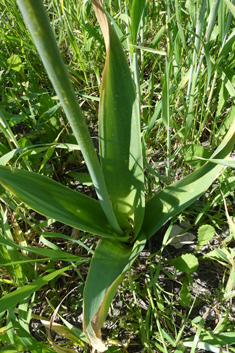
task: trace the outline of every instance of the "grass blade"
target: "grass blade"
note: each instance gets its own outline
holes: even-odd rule
[[[143,229],[148,239],[167,221],[187,207],[203,194],[214,180],[219,174],[223,167],[210,162],[208,162],[196,171],[183,179],[178,181],[161,191],[147,202],[145,217],[143,225]],[[221,159],[226,158],[232,150],[234,145],[235,120],[221,144],[212,156]]]
[[[1,313],[15,306],[16,305],[25,298],[32,294],[37,290],[57,276],[64,272],[68,270],[71,266],[66,267],[58,270],[45,276],[40,278],[29,284],[22,287],[11,293],[6,295],[0,299],[0,313]]]

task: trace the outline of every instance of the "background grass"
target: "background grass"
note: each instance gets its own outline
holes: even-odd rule
[[[143,147],[145,151],[145,180],[147,187],[146,200],[163,187],[186,175],[204,163],[196,157],[208,158],[225,134],[234,118],[233,108],[235,93],[234,20],[224,1],[147,1],[136,47],[132,45],[129,17],[132,1],[109,1],[105,2],[106,10],[120,37],[134,75],[139,71],[138,93],[140,98]],[[204,196],[165,227],[154,239],[121,286],[110,312],[104,334],[112,342],[118,343],[122,352],[182,352],[186,349],[192,352],[202,349],[217,352],[218,347],[234,352],[234,286],[235,282],[234,247],[234,173],[227,168]],[[1,191],[0,291],[2,297],[17,290],[22,294],[22,301],[6,302],[6,307],[1,309],[0,324],[1,351],[12,352],[55,351],[53,340],[40,322],[40,312],[47,324],[55,308],[70,289],[78,286],[78,290],[65,299],[59,310],[60,320],[70,331],[52,326],[59,336],[57,346],[84,351],[90,351],[81,330],[81,322],[75,318],[81,314],[82,292],[91,254],[97,240],[90,234],[72,232],[70,228],[34,213],[7,192]],[[72,133],[14,0],[0,0],[0,78],[1,82],[0,157],[19,147],[36,146],[10,158],[6,163],[42,174],[92,197],[95,195],[80,152],[40,145],[54,142],[76,143]],[[69,0],[44,1],[62,55],[95,144],[97,140],[97,115],[100,86],[105,59],[104,42],[90,2]],[[187,231],[199,235],[193,246],[177,250],[166,244],[173,223],[187,220]],[[196,271],[183,271],[179,264],[185,252],[195,253],[198,260]],[[199,239],[201,225],[213,226],[212,236],[207,239],[207,244]],[[207,288],[193,291],[199,278]],[[57,238],[46,238],[48,230],[59,233]],[[84,172],[84,180],[76,180],[76,171]],[[216,277],[214,284],[206,281],[206,277]],[[136,52],[139,70],[134,69]],[[69,337],[70,341],[65,341],[60,337]],[[200,342],[196,349],[197,337]]]

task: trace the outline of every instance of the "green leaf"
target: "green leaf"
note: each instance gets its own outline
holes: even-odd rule
[[[49,237],[54,237],[68,240],[69,242],[73,242],[78,244],[79,246],[84,247],[87,251],[87,252],[92,254],[95,252],[92,250],[83,243],[83,242],[73,238],[73,237],[58,233],[46,232],[44,232],[43,235],[40,236],[40,238]]]
[[[28,353],[27,347],[23,345],[20,339],[15,334],[15,344],[8,344],[9,342],[9,338],[4,336],[8,336],[5,334],[1,334],[1,341],[4,345],[4,347],[1,347],[1,352],[6,353],[18,353],[22,352],[23,353],[27,351]],[[51,349],[47,347],[43,344],[40,344],[40,349],[39,346],[39,341],[37,347],[39,349],[37,353],[54,353],[54,350]]]
[[[41,318],[40,320],[41,322],[47,330],[47,334],[49,331],[48,338],[48,339],[52,345],[52,346],[57,353],[70,353],[74,352],[74,350],[65,348],[55,344],[55,342],[51,339],[51,335],[50,330],[51,330],[64,338],[64,339],[72,341],[76,346],[78,345],[82,347],[85,352],[86,352],[85,345],[72,331],[72,330],[67,327],[62,325],[55,322],[51,323],[50,320],[46,320]]]
[[[17,335],[24,346],[26,351],[27,350],[33,353],[52,352],[52,350],[48,349],[41,344],[43,343],[38,342],[33,336],[22,327],[16,317],[11,308],[9,308],[9,314],[11,322],[12,325],[14,329],[14,334],[16,338],[16,334]]]
[[[155,49],[150,47],[146,47],[142,46],[132,45],[134,48],[141,49],[141,50],[155,54],[162,55],[162,56],[166,56],[168,54],[164,51]]]
[[[230,1],[226,0],[224,0],[224,1],[229,9],[235,18],[235,7]]]
[[[194,255],[190,254],[185,254],[173,260],[170,260],[170,263],[174,265],[175,268],[179,271],[185,272],[188,274],[190,274],[196,271],[198,266],[199,265],[198,260]]]
[[[166,128],[170,128],[170,120],[169,101],[169,73],[168,64],[166,64],[165,73],[164,77],[162,79],[162,121],[164,124]]]
[[[235,344],[235,333],[233,332],[225,332],[221,334],[219,333],[214,334],[211,331],[209,335],[202,333],[200,336],[200,340],[197,344],[197,348],[216,353],[226,353],[228,349],[223,349],[223,346],[229,345],[228,346]],[[192,341],[195,337],[190,337],[181,342],[187,347],[192,347],[196,340]]]
[[[141,21],[142,18],[144,13],[146,2],[145,0],[134,0],[132,4],[131,15],[131,32],[132,44],[136,45],[137,44],[138,34],[140,29]]]
[[[208,162],[193,173],[169,186],[162,190],[148,201],[146,204],[145,216],[142,228],[148,239],[166,222],[191,204],[207,190],[213,181],[217,178],[223,167],[221,165]],[[226,159],[234,147],[234,142],[235,120],[220,145],[210,158],[216,157],[219,159]]]
[[[187,279],[184,282],[180,292],[179,301],[181,305],[185,307],[189,306],[191,297],[190,292],[189,283]]]
[[[235,168],[235,159],[233,158],[229,158],[227,159],[211,159],[205,160],[205,159],[203,160],[208,161],[215,164],[219,164],[225,166],[233,168]]]
[[[42,1],[18,0],[18,5],[38,51],[51,81],[74,133],[76,139],[80,147],[99,199],[102,207],[112,227],[116,233],[122,236],[123,232],[119,225],[114,213],[107,190],[99,161],[87,126],[76,96],[71,83],[70,78],[62,57],[59,51],[47,14]]]
[[[0,158],[0,165],[6,165],[10,160],[10,159],[19,154],[24,156],[27,153],[33,153],[31,152],[38,153],[48,149],[51,147],[64,149],[68,149],[68,151],[76,150],[80,150],[80,148],[78,145],[65,143],[52,143],[48,144],[44,144],[32,145],[15,149],[7,153]]]
[[[123,279],[127,271],[140,252],[144,247],[146,240],[144,233],[141,233],[134,245],[133,248],[129,247],[122,243],[111,241],[104,239],[100,240],[93,256],[86,283],[84,293],[84,321],[83,325],[85,334],[94,348],[101,352],[107,349],[101,339],[101,333],[100,331],[108,312],[109,307],[118,287],[118,286]]]
[[[38,174],[22,170],[1,166],[0,167],[0,182],[10,191],[23,202],[36,211],[44,215],[52,218],[76,228],[103,236],[112,237],[117,236],[110,225],[103,211],[99,202],[64,186],[50,179]],[[129,227],[129,223],[122,216],[117,214],[120,223],[124,228]],[[120,237],[123,241],[127,241],[128,237]]]
[[[203,340],[203,342],[207,342],[213,344],[221,346],[226,345],[234,345],[235,343],[235,334],[234,330],[231,332],[226,332],[218,333],[214,334],[210,332],[210,335],[204,334],[201,336],[201,340]]]
[[[1,348],[1,352],[6,353],[14,353],[25,352],[26,348],[26,347],[23,346],[19,339],[17,339],[18,342],[17,346],[13,344],[8,344]]]
[[[207,159],[210,158],[211,154],[209,151],[202,146],[198,145],[193,145],[193,144],[189,146],[191,147],[186,146],[187,152],[186,151],[185,161],[193,167],[197,169],[198,168],[202,166],[206,162],[203,160],[197,158],[199,157]]]
[[[13,307],[23,300],[25,298],[32,294],[44,285],[50,281],[57,276],[61,274],[70,268],[72,266],[68,266],[64,268],[63,268],[38,279],[33,282],[18,289],[6,295],[0,299],[0,314],[8,309]]]
[[[19,72],[22,68],[23,67],[21,59],[18,55],[14,54],[16,55],[12,55],[7,61],[7,62],[12,70]]]
[[[60,318],[73,335],[81,342],[80,344],[82,347],[82,342],[89,343],[89,342],[85,336],[82,330],[79,328],[69,323],[66,319],[61,316],[60,317]]]
[[[135,235],[137,235],[141,228],[144,212],[144,180],[140,131],[140,115],[138,102],[136,97],[135,90],[128,64],[119,40],[114,30],[108,21],[104,13],[100,13],[99,1],[93,1],[94,8],[102,29],[106,44],[107,55],[101,88],[100,104],[99,109],[99,128],[101,161],[102,169],[113,208],[132,221],[134,227]]]
[[[45,248],[27,247],[21,246],[9,240],[2,237],[0,237],[0,244],[4,245],[8,247],[12,247],[14,249],[19,249],[38,254],[44,257],[47,257],[54,260],[69,261],[78,261],[79,259],[76,255],[70,254],[68,254],[60,250],[54,250]],[[15,259],[15,260],[8,263],[2,264],[0,265],[9,266],[12,264],[19,264],[24,263],[24,261],[20,261]],[[28,261],[34,261],[32,259]]]
[[[75,178],[81,183],[88,186],[93,186],[93,183],[89,174],[85,173],[71,172],[69,172],[68,175],[73,177]]]
[[[184,353],[186,349],[182,344],[178,344],[178,345],[175,350],[175,353]]]
[[[3,247],[2,246],[0,251],[1,257],[0,262],[1,264],[18,261],[20,258],[19,253],[17,249],[10,245],[10,246]],[[1,216],[1,223],[2,227],[0,230],[0,241],[3,236],[3,234],[8,241],[14,244],[13,239],[11,228],[8,222],[7,216],[7,212],[6,211],[4,212],[2,206],[0,212]],[[24,268],[20,265],[15,265],[17,266],[10,266],[9,269],[10,274],[13,280],[19,284],[19,285],[23,285],[27,280],[27,277],[25,276],[26,272],[26,268]]]
[[[199,250],[201,247],[212,239],[215,233],[215,229],[212,226],[208,225],[204,225],[200,227],[198,231],[198,243],[195,249],[195,251]]]
[[[235,252],[232,248],[228,248],[228,250],[224,249],[216,249],[210,252],[205,255],[205,259],[207,257],[220,261],[225,262],[229,264],[231,264],[231,262],[229,260],[227,251],[233,257],[231,258],[235,258]]]

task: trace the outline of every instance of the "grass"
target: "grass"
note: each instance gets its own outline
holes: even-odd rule
[[[226,169],[205,195],[174,219],[157,238],[156,248],[151,243],[143,256],[136,261],[130,274],[120,286],[103,333],[124,352],[194,352],[200,349],[214,352],[235,351],[234,312],[235,256],[234,249],[234,195],[235,179],[233,171]],[[204,162],[199,158],[208,158],[222,139],[234,119],[234,20],[225,3],[216,1],[184,1],[148,1],[136,47],[140,82],[138,89],[140,100],[143,147],[146,151],[145,166],[146,200],[164,187],[188,174]],[[92,253],[98,240],[93,235],[81,232],[70,237],[72,229],[35,213],[10,194],[1,192],[1,246],[0,250],[1,272],[0,284],[1,298],[17,289],[19,294],[28,290],[28,297],[22,301],[6,301],[0,315],[1,350],[7,352],[51,352],[63,348],[89,352],[87,341],[82,332],[81,322],[75,318],[81,314],[82,291]],[[79,183],[71,172],[88,172],[79,150],[72,152],[59,146],[55,148],[54,143],[75,143],[75,139],[68,124],[14,0],[0,0],[0,20],[1,54],[0,58],[1,96],[0,107],[5,116],[0,121],[0,157],[19,147],[35,146],[18,155],[14,155],[6,163],[39,173],[90,196],[95,196],[89,179]],[[75,91],[95,143],[97,136],[97,114],[100,86],[105,58],[104,42],[89,2],[64,1],[64,8],[57,0],[44,2]],[[127,53],[130,65],[135,66],[135,58],[129,37],[128,18],[131,2],[107,1],[106,9],[112,21],[119,29],[118,34]],[[168,244],[171,227],[183,220],[190,221],[187,231],[197,235],[192,248],[187,246],[178,251]],[[52,329],[59,335],[56,340],[42,327],[49,326],[50,317],[64,296],[77,285],[79,289],[66,298],[59,308],[60,323],[69,328],[59,327],[51,321]],[[200,228],[206,225],[214,228],[211,239],[203,235],[199,243]],[[181,269],[187,253],[195,254],[198,262],[191,264],[192,258],[187,258],[187,266]],[[194,289],[202,281],[205,290]],[[58,234],[57,238],[49,237],[51,230]],[[216,277],[214,283],[207,278]]]

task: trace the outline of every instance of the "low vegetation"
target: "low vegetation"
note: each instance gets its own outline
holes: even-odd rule
[[[234,28],[235,5],[227,0],[172,1],[136,0],[119,1],[31,0],[0,0],[1,40],[0,71],[1,87],[0,126],[0,265],[0,343],[2,352],[125,352],[196,352],[200,350],[216,352],[235,352],[234,297],[235,293],[234,154],[235,113],[233,103],[235,95],[234,78]]]

